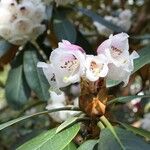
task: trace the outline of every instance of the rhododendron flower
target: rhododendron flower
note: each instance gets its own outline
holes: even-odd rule
[[[18,2],[15,0],[1,0],[0,3],[0,36],[5,39],[9,41],[11,43],[17,45],[22,45],[26,43],[28,41],[34,41],[39,35],[43,33],[46,29],[45,25],[41,24],[41,23],[45,18],[46,20],[46,7],[42,1],[40,0],[38,0],[38,2],[34,0],[23,0]]]
[[[119,10],[119,16],[104,16],[104,19],[109,22],[110,22],[115,25],[117,25],[117,26],[122,28],[123,29],[125,30],[123,31],[128,31],[130,28],[132,23],[131,19],[132,15],[132,12],[130,10],[126,9],[124,10]],[[94,21],[94,24],[97,29],[98,32],[103,35],[107,37],[111,34],[113,34],[113,30],[110,29],[100,23],[96,21]]]
[[[121,33],[116,35],[111,35],[108,40],[105,41],[98,47],[97,52],[99,54],[104,54],[108,59],[109,63],[108,67],[109,66],[108,78],[114,80],[120,81],[124,81],[125,85],[128,83],[129,77],[134,68],[133,63],[133,59],[135,59],[139,57],[139,55],[134,51],[130,56],[129,51],[128,37],[130,37],[125,33]]]
[[[80,80],[80,76],[84,74],[85,66],[84,68],[85,60],[85,53],[83,53],[83,49],[82,48],[67,41],[63,40],[64,41],[59,43],[59,47],[52,51],[50,58],[50,60],[51,64],[39,63],[38,62],[38,67],[42,67],[43,69],[43,71],[49,82],[51,86],[55,83],[58,88],[66,87],[67,86],[73,83],[79,82]]]
[[[106,57],[104,56],[106,55],[101,54],[97,56],[89,55],[86,56],[86,78],[90,80],[91,81],[95,81],[99,79],[101,77],[105,77],[107,75],[108,71],[108,65],[107,67],[108,62]]]

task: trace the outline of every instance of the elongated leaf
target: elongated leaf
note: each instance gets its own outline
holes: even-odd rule
[[[75,27],[73,25],[68,19],[63,16],[62,16],[61,12],[57,11],[55,11],[53,22],[53,25],[54,31],[59,41],[63,40],[61,39],[67,40],[73,43],[75,43],[77,34],[76,31]]]
[[[150,45],[147,46],[138,51],[138,53],[140,57],[139,58],[134,60],[134,69],[132,73],[133,74],[134,73],[145,65],[150,63]],[[118,84],[122,82],[112,80],[108,80],[107,79],[106,84],[108,88],[111,87],[118,85]]]
[[[13,108],[18,109],[20,108],[26,103],[30,96],[30,89],[26,81],[23,71],[22,58],[22,54],[21,54],[19,55],[18,55],[14,61],[13,61],[11,70],[10,71],[8,75],[8,77],[6,83],[6,95],[7,101]]]
[[[101,116],[103,117],[100,117],[100,119],[106,126],[110,131],[116,140],[119,145],[120,145],[121,149],[125,150],[124,149],[124,148],[123,144],[122,144],[120,139],[119,139],[118,135],[115,130],[113,126],[111,124],[107,119],[105,116]]]
[[[75,8],[75,10],[77,10],[81,12],[92,19],[94,21],[96,21],[100,23],[110,29],[114,31],[115,32],[119,33],[120,32],[125,32],[122,28],[117,26],[110,22],[105,20],[105,19],[93,11],[88,9],[82,8]]]
[[[62,150],[77,150],[77,149],[74,143],[72,142],[71,142]]]
[[[63,150],[72,140],[76,135],[78,132],[80,128],[81,127],[77,124],[57,134],[55,134],[56,132],[51,133],[50,135],[46,135],[45,137],[46,132],[44,135],[44,136],[40,136],[40,138],[37,137],[28,142],[27,142],[18,148],[17,150]]]
[[[77,117],[72,117],[68,119],[64,122],[57,128],[56,133],[57,133],[61,131],[73,123],[79,118]]]
[[[49,140],[55,136],[56,129],[52,129],[52,130],[47,131],[34,138],[29,141],[28,140],[25,144],[21,145],[18,149],[17,147],[17,150],[39,150],[41,147],[43,145],[49,141]]]
[[[38,56],[35,50],[34,51],[34,47],[32,47],[28,49],[27,48],[24,54],[24,70],[25,76],[29,86],[30,86],[30,87],[37,95],[41,100],[45,100],[45,101],[49,99],[49,94],[48,89],[49,91],[49,86],[48,82],[45,77],[41,69],[37,67],[37,64],[40,60],[39,61]]]
[[[120,124],[128,130],[129,130],[135,133],[136,134],[138,134],[146,138],[150,139],[150,132],[146,130],[142,130],[144,129],[134,127],[125,123],[121,123],[120,121]]]
[[[150,144],[146,143],[143,139],[133,134],[132,132],[128,131],[125,130],[117,127],[115,127],[115,131],[117,134],[123,146],[123,148],[120,147],[120,145],[115,138],[111,131],[107,128],[103,129],[100,134],[100,136],[98,148],[100,150],[146,150],[150,149]]]
[[[125,96],[116,98],[110,101],[109,100],[107,104],[109,105],[110,104],[119,102],[120,103],[126,103],[136,98],[149,98],[150,96],[150,95],[137,95],[133,96]]]
[[[0,125],[0,130],[4,129],[16,123],[29,118],[32,117],[46,113],[44,112],[46,111],[42,112],[30,115],[17,118],[18,119],[14,119],[12,120],[7,122]]]
[[[77,107],[62,107],[60,108],[56,108],[46,111],[39,112],[31,115],[20,117],[16,119],[9,121],[0,125],[0,130],[5,129],[5,128],[10,126],[16,123],[26,119],[40,115],[54,112],[59,111],[68,111],[66,110],[75,111],[79,111],[81,110]]]
[[[146,40],[144,39],[149,40],[150,40],[150,34],[144,34],[146,35],[135,36],[131,37],[131,38],[139,40]]]
[[[93,150],[94,146],[98,143],[98,140],[89,140],[85,142],[80,146],[79,147],[77,150]]]
[[[134,73],[145,65],[150,63],[150,45],[147,46],[138,51],[138,53],[140,57],[137,59],[135,59],[134,64],[134,69],[132,73],[133,74]]]
[[[0,58],[5,54],[9,51],[8,50],[13,46],[11,44],[6,41],[2,39],[0,41]]]

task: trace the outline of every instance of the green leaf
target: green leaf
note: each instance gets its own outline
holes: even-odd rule
[[[43,100],[47,101],[49,98],[50,97],[49,93],[48,89],[49,91],[49,86],[48,82],[45,77],[43,73],[42,69],[38,68],[37,65],[37,63],[41,60],[39,60],[37,52],[36,52],[34,47],[31,47],[27,49],[26,50],[24,54],[24,70],[25,76],[29,86],[30,86],[30,87],[37,95],[41,100]]]
[[[133,96],[125,96],[116,98],[107,102],[108,105],[114,103],[126,103],[136,98],[149,98],[150,96],[150,95],[135,95]]]
[[[53,25],[54,31],[59,41],[63,40],[61,39],[67,40],[73,43],[75,43],[77,34],[76,31],[75,27],[73,25],[68,19],[63,16],[62,16],[61,12],[57,11],[56,10],[54,16],[53,21]]]
[[[1,39],[0,42],[0,58],[5,54],[9,51],[8,50],[13,46],[5,40]]]
[[[124,150],[122,149],[127,150],[146,150],[150,149],[150,144],[146,143],[143,139],[133,134],[132,132],[128,131],[125,130],[117,127],[115,127],[115,131],[117,134],[123,146],[123,148],[121,148],[120,144],[119,144],[114,136],[111,131],[107,128],[103,129],[100,134],[100,137],[98,147],[99,150]]]
[[[77,117],[72,117],[68,119],[64,122],[57,128],[56,133],[57,133],[61,131],[73,123],[79,118]]]
[[[63,107],[59,108],[55,108],[47,111],[44,111],[33,114],[26,116],[20,117],[16,119],[9,121],[0,125],[0,130],[1,130],[14,124],[23,120],[33,117],[40,115],[46,114],[58,111],[63,111],[61,110],[66,111],[68,110],[73,111],[79,111],[81,110],[77,107]]]
[[[100,117],[100,119],[106,126],[110,131],[114,137],[117,141],[121,148],[124,150],[124,147],[121,142],[119,138],[117,133],[116,132],[114,128],[111,124],[107,119],[105,116],[101,116],[103,117]]]
[[[149,64],[150,62],[150,45],[149,45],[145,47],[138,51],[137,51],[140,57],[134,60],[134,69],[132,73],[133,74],[134,73],[141,68],[147,64]],[[109,80],[106,80],[106,84],[108,88],[111,87],[118,85],[118,84],[122,82],[119,81]]]
[[[92,19],[93,22],[96,21],[100,23],[110,29],[114,31],[115,32],[119,33],[120,32],[126,32],[121,28],[119,27],[108,21],[107,21],[102,17],[95,12],[91,10],[83,8],[75,8],[75,10],[77,10],[81,12]]]
[[[146,35],[134,36],[130,38],[140,40],[146,40],[144,39],[149,40],[150,40],[150,34],[144,34]]]
[[[85,141],[82,145],[79,146],[77,150],[93,150],[94,146],[98,143],[98,140],[87,140],[89,141]]]
[[[140,57],[137,59],[135,59],[134,64],[134,69],[132,73],[133,74],[134,73],[141,68],[147,64],[149,64],[150,62],[150,45],[149,45],[145,47],[138,51],[137,51]]]
[[[41,134],[39,139],[38,137],[37,137],[33,139],[32,140],[27,142],[18,148],[16,149],[19,150],[63,150],[72,140],[76,135],[78,132],[80,128],[81,127],[77,124],[73,126],[57,134],[56,133],[55,135],[56,131],[54,132],[53,130],[53,133],[49,133],[49,134],[45,136],[46,132],[43,137]]]
[[[40,112],[40,113],[35,113],[36,114],[28,115],[28,116],[23,116],[23,117],[20,117],[16,119],[13,119],[14,120],[9,121],[0,125],[0,130],[4,129],[16,123],[20,122],[20,121],[30,118],[30,117],[33,117],[38,115],[40,115],[45,113],[45,111],[44,112]],[[47,112],[47,111],[46,112]]]
[[[108,89],[109,88],[117,85],[122,82],[118,81],[112,80],[107,79],[106,81],[106,85]]]
[[[48,142],[49,140],[55,136],[56,129],[52,129],[52,130],[47,131],[34,138],[32,138],[32,139],[28,141],[24,144],[17,148],[17,150],[40,150],[41,146]]]
[[[135,133],[136,134],[138,134],[146,138],[150,139],[150,132],[146,130],[142,130],[144,129],[134,127],[125,123],[121,123],[120,121],[120,124],[128,130],[129,130]]]
[[[23,71],[22,58],[22,54],[19,54],[14,61],[13,61],[11,70],[9,72],[8,77],[6,83],[6,97],[7,101],[13,108],[18,109],[22,107],[27,101],[29,99],[30,95],[31,92],[29,87],[26,81]]]
[[[71,142],[62,150],[77,150],[76,145],[72,142]]]

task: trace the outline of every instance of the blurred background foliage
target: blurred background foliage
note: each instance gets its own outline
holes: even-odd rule
[[[75,0],[74,2],[65,6],[56,7],[55,4],[47,7],[47,11],[49,19],[46,23],[48,30],[48,32],[40,36],[37,40],[38,45],[36,47],[29,43],[24,48],[12,45],[2,39],[0,42],[0,123],[2,123],[26,114],[32,114],[36,112],[44,110],[47,104],[47,102],[50,98],[48,92],[49,88],[46,80],[41,70],[37,69],[36,64],[39,60],[43,60],[47,61],[52,50],[57,47],[57,43],[63,39],[69,40],[71,42],[79,45],[85,49],[88,54],[95,54],[95,50],[99,44],[109,37],[99,33],[93,22],[96,21],[109,28],[116,34],[125,30],[105,20],[103,17],[107,15],[112,16],[118,16],[120,10],[128,9],[132,12],[131,27],[127,32],[130,36],[130,50],[142,51],[142,62],[137,62],[136,66],[137,70],[132,75],[128,85],[124,88],[122,87],[122,83],[117,84],[112,81],[108,82],[109,94],[115,97],[134,95],[150,95],[150,65],[149,67],[150,59],[150,0]],[[14,149],[27,140],[38,134],[44,130],[55,126],[56,124],[49,115],[45,116],[39,116],[12,126],[5,130],[1,131],[0,136],[0,150]],[[113,115],[113,119],[117,118],[120,121],[132,124],[136,127],[141,127],[150,131],[150,99],[146,97],[144,98],[136,98],[131,100],[125,104],[118,103],[113,105],[110,110]],[[36,51],[37,48],[42,49],[42,51]],[[31,71],[27,70],[31,66]]]

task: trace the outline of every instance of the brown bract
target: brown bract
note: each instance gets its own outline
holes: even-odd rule
[[[99,79],[99,80],[95,82],[87,81],[86,79],[82,78],[81,81],[81,94],[79,98],[79,106],[83,112],[85,112],[88,116],[93,117],[97,117],[101,116],[105,114],[106,104],[108,97],[106,88],[106,84],[104,79]]]

